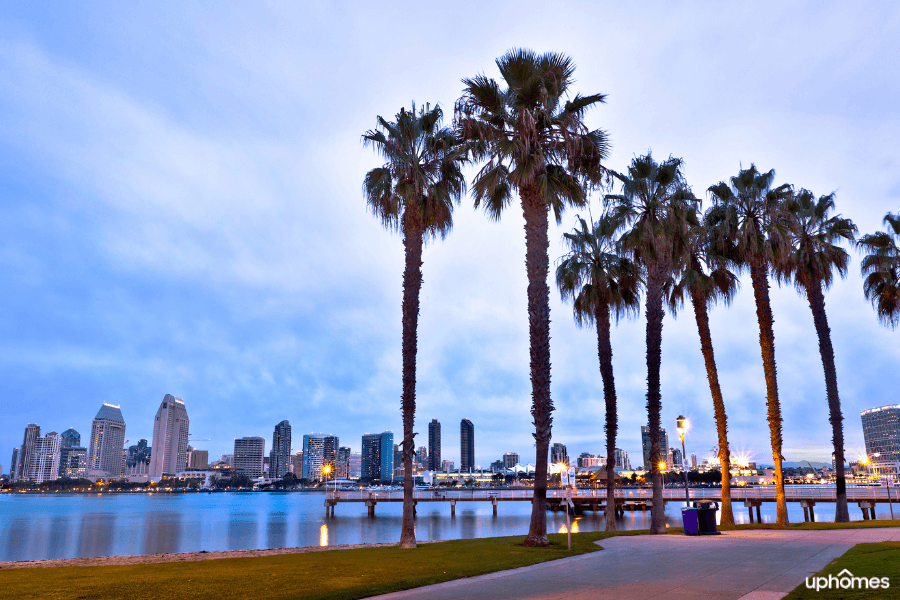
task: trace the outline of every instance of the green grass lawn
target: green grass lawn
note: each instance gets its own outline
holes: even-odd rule
[[[572,551],[567,550],[566,535],[550,534],[551,548],[524,548],[522,536],[451,541],[421,545],[415,550],[403,550],[393,547],[327,551],[275,556],[122,566],[9,569],[0,571],[0,596],[7,598],[119,599],[124,598],[213,598],[220,600],[251,598],[258,600],[297,598],[324,599],[352,599],[498,571],[601,550],[594,541],[610,536],[606,532],[572,534]]]
[[[816,575],[820,577],[836,576],[846,568],[856,577],[876,578],[890,577],[889,588],[869,589],[860,589],[857,583],[852,590],[836,589],[809,589],[804,582],[785,598],[793,600],[806,599],[834,600],[847,598],[860,599],[900,598],[900,542],[857,544]]]

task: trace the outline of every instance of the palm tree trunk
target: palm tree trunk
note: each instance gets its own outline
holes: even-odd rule
[[[663,285],[665,277],[665,266],[658,263],[649,265],[646,299],[646,341],[647,381],[647,407],[651,449],[650,454],[652,485],[651,534],[666,534],[666,525],[664,508],[662,474],[659,464],[665,457],[660,457],[660,434],[661,388],[660,381],[662,332],[664,315],[663,306]]]
[[[609,305],[601,301],[595,309],[595,320],[597,329],[598,345],[598,354],[601,376],[603,381],[606,416],[605,423],[607,462],[606,470],[607,478],[607,495],[605,516],[606,520],[606,531],[616,531],[615,510],[616,506],[615,495],[615,449],[617,433],[617,401],[614,380],[612,358],[610,314]]]
[[[723,398],[718,378],[709,324],[708,310],[706,300],[692,290],[690,295],[695,315],[713,403],[718,434],[719,454],[722,484],[722,500],[720,521],[722,525],[734,525],[734,518],[731,504],[730,485],[730,451],[727,439],[727,420]]]
[[[528,302],[532,396],[532,415],[535,428],[536,452],[534,490],[530,528],[524,546],[549,546],[546,528],[546,505],[548,454],[551,435],[553,405],[550,394],[550,317],[548,276],[549,264],[548,206],[537,187],[529,186],[522,188],[521,198],[525,222],[526,246],[526,266],[528,281]]]
[[[773,455],[776,497],[776,524],[783,526],[789,525],[784,487],[782,463],[782,420],[780,404],[778,396],[776,366],[774,350],[774,339],[773,320],[769,296],[769,286],[766,263],[759,259],[754,259],[750,265],[751,280],[753,286],[760,333],[759,338],[767,392],[767,415],[770,431],[770,438]]]
[[[422,280],[422,271],[423,227],[410,216],[406,221],[404,228],[405,267],[403,278],[402,329],[402,343],[403,379],[402,400],[403,440],[402,445],[404,471],[403,496],[403,511],[400,548],[417,548],[414,519],[413,480],[412,472],[414,441],[414,422],[416,403],[416,374],[417,328]]]
[[[846,483],[844,468],[844,446],[842,422],[843,420],[838,390],[834,355],[826,313],[824,296],[820,281],[805,286],[818,338],[820,353],[825,375],[826,391],[830,414],[829,418],[832,428],[836,476],[836,503],[835,522],[850,522],[849,513],[847,504]]]

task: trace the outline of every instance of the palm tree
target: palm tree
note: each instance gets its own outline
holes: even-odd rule
[[[619,226],[608,215],[604,215],[591,227],[579,216],[579,225],[573,231],[564,235],[569,251],[561,260],[556,271],[556,282],[563,300],[573,299],[574,320],[578,326],[595,326],[597,333],[598,355],[603,386],[606,412],[605,427],[607,451],[607,501],[605,514],[607,531],[615,531],[615,452],[617,429],[617,410],[611,346],[611,314],[615,314],[617,320],[621,316],[639,312],[639,281],[633,262],[618,254],[616,235]]]
[[[777,510],[777,524],[785,526],[789,524],[785,499],[782,466],[782,418],[777,386],[773,323],[769,294],[768,273],[785,246],[785,228],[781,211],[783,202],[791,196],[792,190],[788,183],[773,189],[774,169],[762,174],[752,165],[747,169],[741,169],[738,175],[731,178],[729,184],[721,182],[710,187],[709,192],[715,204],[720,210],[715,211],[712,231],[715,236],[714,248],[718,254],[727,256],[738,268],[749,268],[754,292],[760,335],[760,343],[767,393],[767,413],[774,464]]]
[[[363,146],[372,146],[387,162],[382,166],[366,173],[363,188],[369,210],[380,219],[385,228],[402,234],[405,253],[405,268],[403,278],[402,324],[402,396],[401,407],[404,431],[402,445],[404,472],[404,501],[400,548],[415,548],[412,464],[414,451],[414,427],[416,382],[417,325],[419,312],[419,298],[422,282],[422,248],[427,239],[446,236],[452,226],[453,203],[458,203],[466,188],[461,166],[465,161],[465,152],[450,129],[441,126],[442,112],[439,106],[416,109],[414,103],[411,111],[401,109],[392,123],[379,116],[376,127],[363,135]]]
[[[697,201],[684,181],[681,159],[671,157],[659,163],[650,154],[633,159],[626,175],[613,173],[622,185],[622,194],[606,196],[607,206],[616,221],[630,228],[622,236],[621,243],[624,250],[633,256],[645,279],[647,386],[647,407],[651,449],[650,456],[653,497],[651,512],[651,533],[658,534],[666,531],[660,462],[664,464],[665,457],[660,456],[660,425],[661,395],[660,380],[664,287],[666,281],[674,275],[683,263],[688,239],[688,227],[696,220]]]
[[[669,307],[674,315],[683,304],[686,292],[692,305],[697,326],[713,403],[718,436],[718,455],[721,470],[722,500],[720,521],[722,525],[734,525],[734,520],[730,492],[730,450],[727,437],[727,419],[722,392],[719,382],[709,323],[708,309],[721,299],[728,306],[738,288],[738,279],[727,267],[724,260],[714,254],[708,242],[706,227],[699,225],[690,228],[689,234],[687,262],[680,278],[671,282],[667,296]],[[709,269],[704,269],[705,262]]]
[[[861,264],[861,273],[865,277],[864,286],[865,296],[873,305],[879,320],[893,329],[900,323],[900,211],[896,214],[887,213],[883,220],[888,230],[865,235],[858,241],[858,247],[868,252]]]
[[[843,238],[852,242],[858,229],[850,220],[839,216],[829,217],[829,213],[834,209],[834,194],[822,196],[817,200],[812,192],[802,188],[787,205],[789,220],[786,251],[780,262],[776,263],[776,277],[785,282],[792,280],[798,291],[805,293],[811,309],[825,375],[826,392],[829,408],[829,418],[832,428],[836,474],[836,505],[835,522],[849,522],[844,465],[843,419],[838,391],[834,354],[825,308],[824,291],[832,284],[834,271],[838,272],[842,278],[846,275],[849,262],[849,254],[837,245]]]
[[[535,427],[536,455],[535,483],[531,522],[525,546],[547,546],[546,515],[547,463],[551,434],[553,405],[550,393],[550,339],[548,214],[551,208],[558,224],[566,205],[583,206],[586,200],[585,185],[598,181],[602,172],[600,162],[608,153],[606,134],[601,130],[590,131],[584,123],[585,110],[605,100],[603,95],[575,96],[569,101],[563,101],[572,83],[575,66],[570,58],[560,53],[537,54],[528,49],[516,49],[495,60],[505,86],[482,74],[463,81],[465,88],[456,105],[456,125],[459,136],[471,143],[473,159],[487,162],[474,179],[473,188],[476,208],[482,205],[490,218],[497,220],[511,202],[514,190],[518,193],[525,219],[526,257],[533,423]]]

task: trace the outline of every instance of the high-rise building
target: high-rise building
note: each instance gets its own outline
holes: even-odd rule
[[[9,474],[10,480],[15,480],[18,461],[19,447],[14,447],[12,452],[12,456],[10,464]]]
[[[291,459],[292,472],[297,479],[301,479],[302,475],[303,455],[302,451],[301,451],[294,454]]]
[[[651,470],[650,459],[651,452],[650,431],[649,426],[641,426],[642,448],[643,454],[644,470],[648,472]],[[669,451],[669,446],[668,437],[665,428],[660,427],[659,439],[658,458],[660,462],[667,462]]]
[[[88,458],[88,469],[100,477],[118,477],[122,475],[124,466],[123,453],[126,426],[119,406],[103,403],[92,423],[90,447]]]
[[[684,463],[681,450],[672,446],[670,449],[670,460],[668,461],[670,468],[680,471],[683,469],[683,463]]]
[[[209,467],[208,450],[192,450],[190,453],[190,457],[188,463],[188,469],[197,469],[204,470]]]
[[[339,447],[337,456],[336,465],[337,478],[344,479],[349,479],[351,475],[351,447]]]
[[[393,444],[393,463],[395,467],[399,467],[403,465],[403,454],[398,444]]]
[[[428,469],[432,471],[439,471],[442,469],[441,450],[441,426],[437,419],[432,419],[428,427]]]
[[[333,477],[339,444],[339,438],[332,434],[319,434],[304,434],[303,439],[303,463],[302,478],[311,481],[322,481],[326,479],[323,468],[327,464],[332,470],[328,478]]]
[[[695,454],[691,454],[691,469],[697,469],[698,463],[697,455]]]
[[[291,445],[291,426],[288,420],[283,420],[276,425],[274,429],[269,461],[269,477],[279,479],[283,478],[285,474],[291,471],[290,459]]]
[[[520,456],[516,453],[504,453],[503,458],[503,467],[508,470],[514,468],[520,461]]]
[[[156,414],[153,429],[152,451],[149,470],[149,475],[152,480],[159,481],[164,476],[173,476],[177,473],[185,470],[187,463],[187,455],[189,439],[189,420],[184,401],[166,393]]]
[[[615,468],[631,471],[631,466],[627,452],[620,448],[615,448],[614,452],[615,460]]]
[[[68,447],[81,447],[81,434],[73,428],[69,428],[61,434],[61,447],[67,448]]]
[[[428,452],[426,446],[419,446],[416,450],[416,456],[415,461],[427,469],[428,467]]]
[[[132,468],[141,465],[146,465],[148,468],[151,460],[151,448],[146,439],[140,439],[136,445],[129,446],[127,455],[126,466]]]
[[[87,477],[87,457],[88,453],[87,448],[78,446],[79,447],[65,447],[60,449],[60,461],[59,476],[76,479]]]
[[[264,473],[265,438],[258,436],[248,436],[250,437],[234,438],[234,454],[232,460],[232,467],[238,472],[252,478],[262,477]]]
[[[565,445],[560,443],[552,443],[550,450],[550,464],[563,464],[567,466],[569,465],[569,459]]]
[[[28,424],[24,431],[23,443],[19,450],[16,468],[15,479],[27,480],[27,474],[30,469],[30,465],[32,458],[35,441],[40,435],[40,426],[33,424]]]
[[[887,405],[862,411],[861,416],[867,456],[874,473],[898,483],[900,479],[900,405]]]
[[[576,460],[576,466],[579,468],[588,468],[592,467],[605,466],[606,462],[605,457],[599,457],[587,452],[583,452]]]
[[[504,465],[503,460],[496,460],[491,463],[490,468],[492,473],[496,473],[500,472],[504,470]]]
[[[351,452],[350,457],[350,478],[357,479],[361,477],[361,470],[362,454],[359,452]]]
[[[442,466],[441,470],[446,473],[449,473],[455,470],[455,466],[453,461],[447,460],[446,459],[442,461]]]
[[[470,420],[463,418],[460,424],[460,439],[461,447],[460,472],[471,472],[475,470],[474,451],[474,425]]]
[[[39,437],[34,440],[31,457],[25,479],[39,484],[45,481],[56,480],[59,476],[61,437],[56,432],[52,431],[43,437]]]
[[[384,432],[379,434],[366,434],[362,436],[361,457],[361,478],[384,482],[392,480],[394,467],[393,460],[393,432]]]

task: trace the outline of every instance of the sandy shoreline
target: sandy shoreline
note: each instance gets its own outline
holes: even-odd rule
[[[67,567],[109,566],[198,561],[231,558],[240,558],[257,557],[314,552],[362,548],[397,547],[398,543],[382,543],[378,544],[359,544],[284,548],[272,549],[259,549],[180,553],[99,557],[0,562],[0,569],[42,568]],[[418,541],[419,545],[434,542]]]

